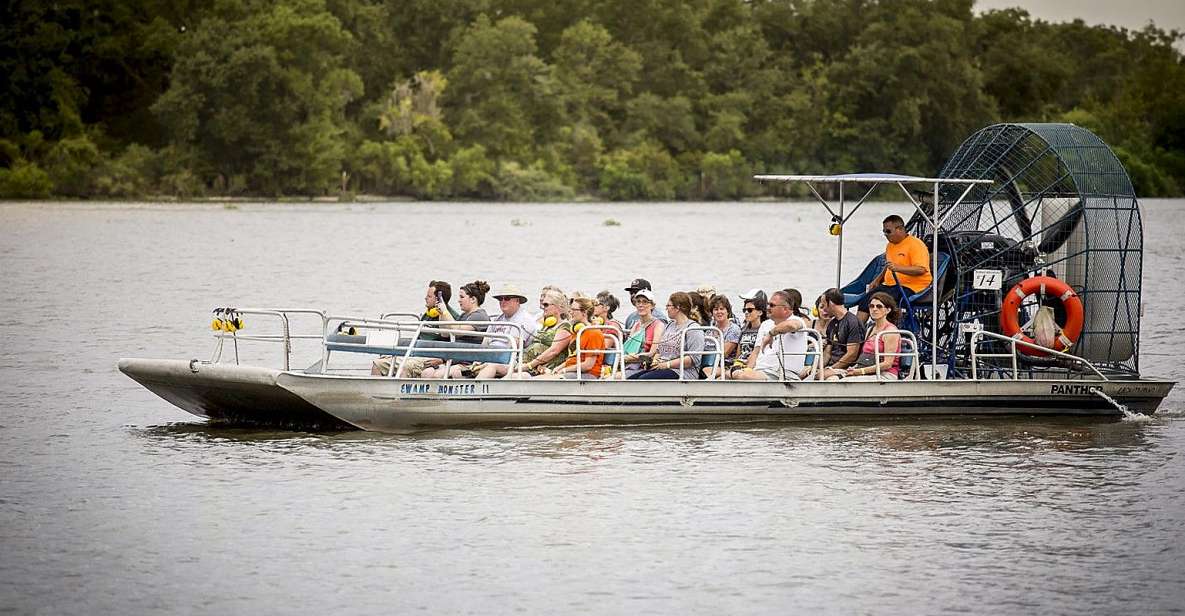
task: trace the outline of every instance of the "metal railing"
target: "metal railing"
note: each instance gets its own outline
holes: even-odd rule
[[[603,325],[586,325],[579,333],[575,333],[577,346],[575,355],[576,361],[576,380],[583,380],[582,373],[583,355],[608,355],[616,353],[616,357],[612,359],[611,374],[624,374],[624,363],[623,340],[621,331],[617,326]],[[590,349],[583,349],[580,344],[579,334],[586,330],[595,330],[608,332],[604,336],[614,342],[616,348]],[[592,380],[602,378],[601,374],[591,375]]]
[[[321,321],[321,327],[323,331],[328,323],[324,311],[313,309],[272,309],[247,308],[243,309],[231,309],[234,316],[245,316],[249,315],[274,317],[279,320],[282,332],[278,335],[241,334],[237,331],[228,332],[220,330],[214,334],[217,342],[211,363],[221,362],[226,340],[233,340],[234,360],[236,365],[240,363],[238,347],[238,341],[250,341],[276,343],[282,343],[284,370],[291,370],[291,340],[310,339],[323,339],[323,335],[302,334],[292,335],[289,315],[310,315],[318,317]]]
[[[979,360],[985,358],[993,358],[1010,359],[1012,375],[1012,380],[1019,380],[1018,357],[1018,345],[1037,350],[1044,353],[1085,365],[1104,381],[1110,380],[1093,363],[1083,358],[1028,342],[993,332],[981,330],[972,334],[970,342],[972,379],[977,381]],[[1010,346],[1010,353],[978,353],[979,344],[984,343],[984,338],[1007,342]]]
[[[919,367],[920,359],[916,337],[913,332],[906,330],[894,330],[876,332],[874,338],[876,375],[879,380],[882,374],[881,367],[883,357],[908,357],[912,359],[908,374],[904,380],[915,380]],[[894,352],[882,351],[882,337],[888,335],[899,335],[898,350]],[[911,350],[907,352],[902,351],[902,348],[907,341]],[[902,378],[898,372],[898,379]]]
[[[774,336],[774,343],[778,344],[779,374],[778,382],[787,382],[786,376],[785,357],[804,357],[803,369],[807,371],[806,375],[798,380],[807,381],[817,378],[821,380],[822,371],[818,365],[822,360],[822,351],[823,347],[819,333],[811,328],[807,327],[794,332]],[[783,335],[804,334],[805,340],[804,351],[785,351]],[[762,348],[756,345],[750,353],[761,355]],[[813,361],[806,361],[812,354],[817,358]]]
[[[330,316],[326,320],[321,368],[322,375],[327,371],[332,350],[373,354],[391,353],[392,357],[386,376],[401,378],[408,359],[417,351],[445,354],[449,352],[493,356],[510,353],[509,365],[517,367],[521,373],[521,358],[524,350],[523,343],[525,331],[521,325],[507,321],[464,321],[456,324],[493,327],[500,331],[481,331],[459,330],[437,321],[396,321],[346,316]],[[328,323],[341,319],[340,328],[352,328],[358,331],[389,331],[397,333],[393,345],[383,341],[376,344],[371,342],[331,341]],[[481,346],[449,348],[451,347],[420,346],[422,333],[443,336],[480,339]],[[444,378],[448,379],[448,373],[453,364],[454,358],[444,358]],[[505,341],[506,347],[486,346],[485,341]],[[405,333],[410,334],[405,344],[400,334]],[[403,353],[399,361],[394,361],[397,353]],[[514,332],[503,333],[508,329]]]

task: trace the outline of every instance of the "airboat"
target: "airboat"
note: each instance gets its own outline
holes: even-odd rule
[[[871,382],[824,381],[817,369],[800,381],[629,381],[610,377],[569,380],[405,378],[394,361],[386,374],[370,375],[369,364],[375,356],[436,357],[447,362],[481,359],[495,353],[522,356],[522,337],[506,330],[466,334],[481,340],[434,348],[420,343],[423,334],[455,335],[413,313],[366,316],[336,315],[314,309],[217,309],[214,320],[216,349],[210,360],[120,359],[119,370],[184,411],[219,422],[316,430],[357,429],[394,432],[464,426],[672,425],[788,421],[797,419],[944,416],[1118,415],[1154,412],[1175,383],[1139,375],[1142,229],[1138,202],[1128,174],[1109,147],[1090,131],[1070,124],[999,124],[982,129],[964,141],[934,178],[892,174],[758,175],[756,181],[801,184],[831,214],[842,264],[843,226],[879,187],[897,187],[916,209],[906,228],[930,246],[932,282],[928,288],[898,298],[903,310],[900,379]],[[1055,344],[1037,344],[1020,326],[1044,306],[1053,307],[1061,333]],[[869,281],[883,270],[883,254],[845,285],[840,264],[835,278],[850,306],[858,302]],[[276,366],[253,365],[240,359],[239,344],[268,343],[281,348]],[[312,344],[320,356],[310,365],[293,368],[293,345]],[[273,322],[276,330],[255,334],[241,328],[244,319]],[[620,375],[621,355],[606,349],[605,365]],[[707,348],[700,353],[703,366],[722,359]],[[811,337],[805,354],[820,354],[820,340]],[[605,332],[617,348],[622,348],[619,333]]]

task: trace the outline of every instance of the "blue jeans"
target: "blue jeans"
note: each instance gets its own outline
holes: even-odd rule
[[[627,380],[677,380],[681,377],[679,373],[670,369],[652,369],[635,373],[627,378]]]

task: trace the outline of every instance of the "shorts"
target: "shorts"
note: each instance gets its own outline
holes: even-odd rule
[[[418,378],[422,373],[426,366],[426,358],[410,357],[405,360],[401,358],[399,361],[403,364],[402,378]],[[372,366],[385,377],[391,368],[392,362],[396,360],[391,356],[382,356],[372,362]],[[394,375],[399,373],[399,364],[397,361]]]

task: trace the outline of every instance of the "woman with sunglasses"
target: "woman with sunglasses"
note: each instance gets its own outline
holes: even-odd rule
[[[824,373],[824,379],[831,381],[837,380],[856,381],[894,381],[898,379],[900,356],[894,355],[900,347],[901,336],[891,333],[898,330],[895,324],[899,317],[899,312],[896,302],[890,294],[883,292],[876,292],[869,299],[868,304],[871,320],[859,357],[853,366],[838,369],[828,368]],[[879,367],[879,377],[876,356],[878,346],[882,357]],[[878,344],[877,334],[882,334]]]
[[[553,287],[546,287],[540,297],[540,304],[543,310],[539,328],[534,335],[533,341],[524,351],[522,360],[524,372],[533,375],[545,368],[555,368],[563,364],[567,357],[567,347],[572,335],[573,327],[568,314],[569,300],[563,292]],[[511,371],[508,376],[514,376],[516,371]]]
[[[602,366],[606,355],[602,352],[606,347],[605,342],[606,338],[601,330],[590,327],[595,308],[595,301],[577,292],[571,300],[570,315],[573,322],[573,335],[568,338],[567,356],[560,367],[543,369],[538,377],[542,379],[570,379],[591,380],[600,379]],[[578,355],[580,360],[577,364]]]
[[[701,353],[704,349],[704,335],[702,330],[693,328],[696,323],[690,319],[693,308],[693,302],[689,295],[683,292],[676,292],[671,295],[666,306],[667,314],[673,320],[662,333],[661,339],[655,344],[652,353],[647,355],[649,367],[628,377],[629,380],[695,380],[700,378]]]
[[[756,297],[751,299],[746,299],[743,305],[743,321],[738,338],[736,354],[730,364],[726,364],[726,375],[733,370],[743,368],[747,365],[747,360],[759,341],[759,332],[762,323],[768,319],[766,298]]]

